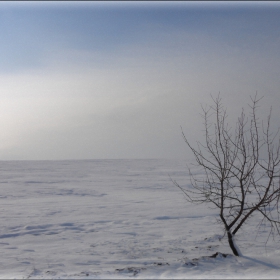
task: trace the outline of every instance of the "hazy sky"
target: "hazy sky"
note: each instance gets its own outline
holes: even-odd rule
[[[181,135],[180,125],[192,142],[200,138],[203,125],[199,114],[201,104],[212,102],[210,94],[215,96],[220,92],[225,104],[233,116],[240,112],[242,106],[249,102],[249,97],[257,92],[264,97],[260,114],[265,116],[272,104],[276,125],[280,115],[280,2],[94,2],[11,2],[0,2],[0,159],[68,159],[123,158],[187,158],[189,153]]]

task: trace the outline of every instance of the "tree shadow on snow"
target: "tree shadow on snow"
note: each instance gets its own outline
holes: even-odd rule
[[[275,265],[273,265],[273,264],[258,260],[258,259],[246,256],[243,255],[242,258],[246,259],[259,264],[266,266],[270,268],[276,269],[280,269],[280,267]]]

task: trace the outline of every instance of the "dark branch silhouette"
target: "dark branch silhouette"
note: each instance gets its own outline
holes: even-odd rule
[[[202,107],[203,112],[205,140],[203,144],[198,140],[196,148],[190,143],[182,130],[183,138],[195,157],[196,165],[203,169],[203,176],[199,175],[194,176],[189,168],[191,183],[191,188],[186,189],[181,187],[177,182],[173,180],[174,184],[182,190],[189,202],[198,204],[205,203],[213,204],[219,210],[219,216],[227,235],[230,248],[236,257],[241,255],[234,241],[234,236],[238,231],[253,214],[259,214],[261,222],[267,221],[270,226],[271,234],[280,233],[279,205],[280,191],[280,174],[279,170],[280,158],[280,140],[278,136],[279,129],[276,133],[270,133],[271,121],[271,109],[266,122],[260,122],[257,116],[257,110],[260,99],[255,95],[251,100],[250,110],[248,116],[243,109],[233,129],[227,122],[227,111],[223,106],[221,97],[212,98],[214,106]],[[265,153],[265,158],[261,160],[260,155]]]

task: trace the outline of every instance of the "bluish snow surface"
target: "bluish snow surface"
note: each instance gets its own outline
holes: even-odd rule
[[[236,241],[244,256],[240,258],[233,256],[221,227],[216,221],[218,212],[203,205],[195,206],[187,203],[181,191],[172,184],[170,177],[183,186],[188,188],[189,182],[186,162],[178,160],[165,160],[96,160],[74,161],[0,161],[0,197],[1,205],[0,250],[1,254],[0,267],[0,278],[9,278],[93,279],[112,278],[268,278],[280,278],[280,247],[279,238],[264,244],[269,230],[265,227],[257,231],[252,220],[236,237]],[[219,254],[216,258],[206,258],[217,252],[229,254],[226,258]]]

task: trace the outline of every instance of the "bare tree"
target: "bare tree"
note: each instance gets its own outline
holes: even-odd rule
[[[195,157],[195,165],[203,169],[203,176],[193,175],[189,167],[191,179],[191,188],[183,188],[174,180],[174,184],[183,191],[188,201],[192,203],[209,203],[219,210],[219,220],[223,225],[228,238],[229,245],[235,256],[241,256],[240,252],[234,241],[234,236],[238,231],[253,214],[258,214],[260,224],[267,221],[270,227],[270,232],[268,238],[275,233],[280,233],[279,205],[280,193],[279,169],[280,157],[280,140],[278,136],[279,128],[276,133],[271,133],[271,109],[266,121],[261,123],[257,117],[257,110],[260,99],[256,95],[252,98],[248,117],[243,108],[234,128],[230,127],[227,121],[227,111],[223,106],[220,96],[213,98],[214,106],[202,107],[203,112],[205,139],[204,145],[198,141],[196,147],[191,145],[182,130],[183,138]]]

